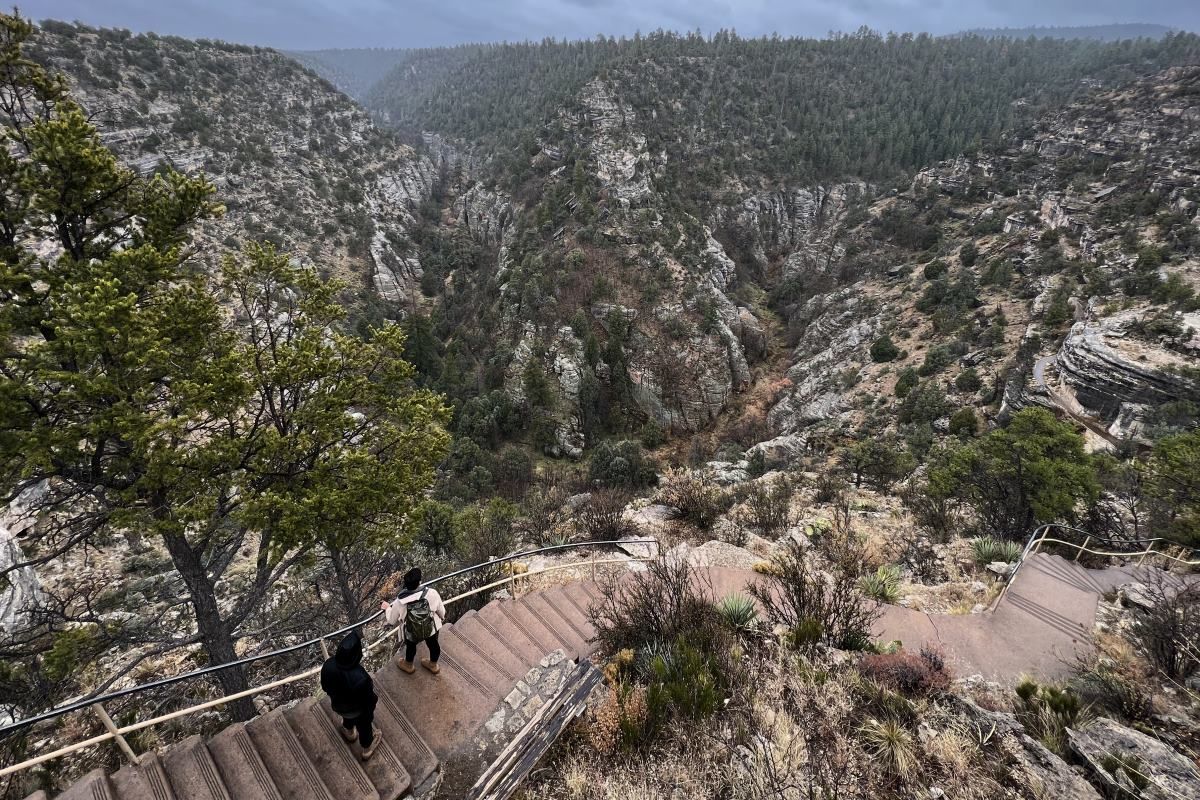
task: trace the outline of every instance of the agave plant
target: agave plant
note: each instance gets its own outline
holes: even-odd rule
[[[876,572],[863,576],[860,580],[860,589],[868,596],[880,602],[891,603],[899,599],[900,575],[900,568],[894,565],[886,565],[878,568]]]
[[[975,538],[971,540],[971,544],[974,561],[981,566],[995,562],[1011,563],[1016,561],[1020,558],[1023,548],[1019,542],[998,539],[989,535]]]
[[[733,594],[726,597],[717,604],[716,609],[723,621],[730,627],[737,631],[748,631],[756,627],[759,618],[757,609],[752,599],[742,594]]]

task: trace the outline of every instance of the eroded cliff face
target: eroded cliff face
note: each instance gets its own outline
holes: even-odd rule
[[[57,25],[36,34],[32,54],[69,78],[73,92],[101,129],[105,142],[132,168],[146,174],[165,162],[184,172],[203,172],[213,181],[228,213],[204,224],[198,234],[200,255],[212,261],[244,240],[270,240],[304,262],[343,278],[356,293],[371,284],[386,302],[409,303],[418,295],[422,267],[409,235],[419,203],[429,196],[439,177],[459,166],[451,147],[429,148],[421,155],[374,126],[366,113],[324,81],[281,54],[257,48]]]

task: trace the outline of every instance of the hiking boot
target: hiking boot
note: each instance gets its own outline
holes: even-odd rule
[[[361,754],[361,761],[367,761],[372,757],[378,746],[381,740],[381,736],[378,727],[372,726],[373,739],[371,745],[363,750]]]
[[[348,743],[352,743],[356,741],[358,737],[357,729],[353,728],[349,729],[339,726],[339,729],[343,739]]]
[[[435,675],[439,673],[440,671],[438,664],[427,659],[421,659],[421,665]]]
[[[397,659],[396,663],[399,669],[408,674],[413,674],[415,671],[415,665],[411,662],[401,659]]]

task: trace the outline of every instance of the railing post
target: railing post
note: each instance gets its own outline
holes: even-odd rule
[[[112,734],[119,747],[131,764],[137,765],[139,762],[138,758],[124,737],[119,732],[117,727],[114,722],[100,703],[96,703],[92,705],[93,711],[97,714],[107,731]]]
[[[325,638],[322,636],[319,640],[319,644],[322,655],[323,660],[328,660],[329,656],[329,652],[327,644]]]
[[[596,580],[596,558],[594,550],[590,561],[591,571],[591,579],[594,584]]]
[[[1151,553],[1154,549],[1155,543],[1151,542],[1150,546],[1145,549],[1142,553],[1137,564],[1141,566],[1145,560],[1146,556]]]
[[[1078,561],[1082,553],[1087,548],[1090,543],[1091,535],[1085,537],[1085,541],[1081,547],[1077,548],[1076,556],[1074,558],[1075,561]]]

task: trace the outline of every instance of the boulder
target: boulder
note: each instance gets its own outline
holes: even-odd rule
[[[635,528],[640,536],[656,536],[662,533],[669,522],[679,516],[679,510],[673,507],[661,504],[653,504],[642,508],[626,508],[622,513],[622,518]]]
[[[1151,595],[1149,587],[1140,582],[1130,582],[1119,587],[1117,592],[1119,601],[1123,606],[1136,608],[1144,610],[1153,610],[1156,602]]]
[[[633,541],[636,537],[623,537],[618,547],[622,551],[635,558],[650,558],[654,556],[658,548],[657,544]]]
[[[1145,800],[1174,800],[1200,797],[1200,773],[1192,761],[1160,741],[1102,716],[1082,731],[1068,730],[1068,745],[1072,753],[1084,763],[1096,781],[1113,798],[1139,797]],[[1113,763],[1118,756],[1125,766]]]
[[[712,461],[707,463],[704,469],[707,478],[719,485],[726,486],[744,482],[750,479],[748,461],[743,460],[735,462]]]
[[[1002,578],[1007,578],[1012,572],[1014,568],[1014,564],[1005,562],[992,562],[986,565],[986,570]]]
[[[761,452],[766,469],[774,469],[785,468],[793,464],[803,453],[807,444],[806,438],[800,435],[793,434],[776,437],[759,443],[750,448],[746,454],[748,459]]]

